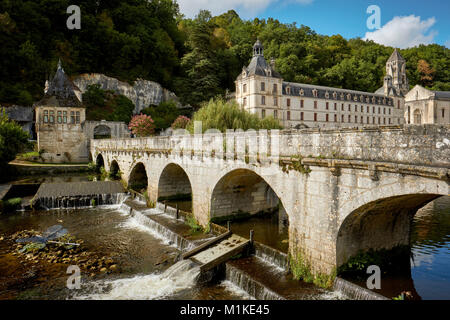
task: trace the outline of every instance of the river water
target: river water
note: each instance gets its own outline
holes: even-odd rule
[[[19,212],[0,216],[0,236],[6,237],[18,231],[34,229],[42,231],[53,224],[62,224],[76,237],[84,240],[85,247],[101,256],[113,257],[120,268],[120,272],[93,276],[82,274],[82,290],[70,290],[66,288],[66,265],[52,264],[32,265],[24,263],[8,252],[7,242],[0,240],[0,299],[190,299],[194,300],[251,299],[249,295],[228,281],[205,286],[196,284],[198,270],[187,263],[175,263],[180,252],[175,246],[116,206],[109,207],[31,212]],[[450,197],[441,197],[420,210],[414,218],[412,233],[412,247],[411,272],[402,276],[382,278],[382,288],[378,292],[390,298],[398,296],[403,290],[413,291],[416,296],[422,299],[450,299]],[[262,217],[232,224],[232,230],[246,238],[250,229],[255,230],[255,240],[282,251],[287,252],[287,228],[278,226],[278,219],[271,217]],[[178,203],[181,209],[187,210],[191,207],[189,202]],[[363,287],[364,283],[353,281]]]

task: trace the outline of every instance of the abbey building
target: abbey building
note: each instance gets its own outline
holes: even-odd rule
[[[373,93],[307,84],[285,82],[274,67],[274,61],[267,62],[263,55],[264,48],[258,39],[253,48],[253,57],[248,67],[244,67],[242,72],[235,81],[236,87],[236,100],[244,109],[261,117],[274,116],[286,128],[317,127],[338,127],[364,125],[396,125],[405,123],[405,96],[409,90],[408,80],[406,74],[406,62],[396,49],[387,62],[386,67],[386,75],[384,79],[384,86]]]

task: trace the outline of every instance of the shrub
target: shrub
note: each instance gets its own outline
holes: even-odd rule
[[[155,128],[153,119],[149,116],[147,115],[141,114],[133,117],[129,125],[129,129],[130,129],[132,133],[138,137],[144,137],[149,136],[153,134]]]
[[[190,123],[190,119],[188,117],[184,116],[180,116],[172,123],[171,128],[175,130],[178,129],[186,129],[186,128],[189,124]]]

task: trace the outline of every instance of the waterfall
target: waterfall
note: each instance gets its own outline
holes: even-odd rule
[[[140,275],[132,278],[104,281],[99,281],[88,284],[91,290],[97,292],[88,295],[72,297],[75,299],[114,300],[147,300],[160,299],[171,296],[175,293],[185,289],[191,288],[195,285],[200,273],[200,267],[190,260],[182,260],[172,266],[161,274]]]
[[[169,245],[171,245],[182,251],[188,251],[193,249],[198,243],[186,239],[182,236],[171,230],[165,226],[152,219],[152,215],[164,213],[158,209],[152,209],[141,211],[132,208],[128,202],[121,204],[121,211],[125,214],[129,214],[130,218],[120,226],[127,228],[134,228],[151,234],[155,237],[163,241]]]
[[[277,294],[264,286],[264,285],[253,279],[250,276],[226,262],[226,279],[238,287],[246,292],[253,297],[258,300],[285,300],[283,297]]]
[[[365,288],[359,286],[341,278],[336,277],[334,285],[334,290],[335,290],[344,294],[353,300],[389,300],[389,299],[377,293]]]
[[[255,256],[261,259],[266,263],[282,269],[288,271],[289,267],[288,256],[284,253],[257,242],[254,242],[255,252]]]
[[[117,193],[113,194],[102,194],[86,196],[55,197],[45,197],[37,199],[34,206],[37,207],[46,208],[47,210],[56,209],[71,209],[86,208],[98,206],[106,206],[121,205],[129,196],[125,193]]]

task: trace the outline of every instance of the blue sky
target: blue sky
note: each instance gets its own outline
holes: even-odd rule
[[[286,0],[178,0],[181,11],[189,17],[193,16],[201,9],[208,9],[215,15],[225,12],[230,9],[234,9],[245,19],[272,17],[286,23],[296,22],[298,25],[303,24],[309,26],[318,33],[327,35],[340,34],[346,38],[360,37],[370,39],[382,44],[404,48],[422,44],[436,43],[450,47],[450,1],[446,0],[407,1],[402,0]],[[366,12],[369,5],[377,5],[381,11],[381,30],[371,30],[367,28],[366,22],[370,15]]]

